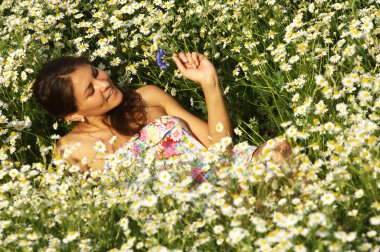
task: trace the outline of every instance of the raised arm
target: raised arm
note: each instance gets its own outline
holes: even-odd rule
[[[196,52],[186,53],[173,54],[173,59],[183,76],[191,80],[200,84],[204,93],[205,97],[208,114],[208,134],[210,137],[210,144],[217,143],[224,137],[228,136],[232,137],[232,129],[228,111],[223,98],[221,89],[219,85],[218,77],[214,66],[206,57],[201,54]]]

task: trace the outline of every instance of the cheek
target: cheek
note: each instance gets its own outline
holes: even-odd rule
[[[104,103],[104,99],[101,94],[97,93],[98,94],[95,94],[86,101],[85,106],[85,107],[89,109],[93,109],[100,106]]]
[[[115,96],[115,101],[118,105],[122,102],[123,98],[123,95],[121,91],[119,90],[117,90],[117,94]]]

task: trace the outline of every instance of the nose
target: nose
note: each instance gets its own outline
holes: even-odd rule
[[[101,79],[97,79],[93,81],[95,87],[101,90],[101,91],[105,91],[110,86],[110,82],[109,81],[104,79],[105,80]]]

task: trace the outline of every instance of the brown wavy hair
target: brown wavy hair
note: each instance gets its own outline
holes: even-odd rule
[[[77,104],[74,95],[73,84],[69,75],[75,71],[78,66],[89,63],[88,57],[64,56],[46,63],[37,74],[33,87],[33,95],[42,106],[45,109],[52,115],[58,118],[63,118],[68,115],[77,111]],[[138,133],[146,123],[147,117],[145,110],[145,104],[140,94],[130,88],[122,89],[123,96],[123,100],[118,106],[111,110],[106,114],[110,119],[111,127],[121,134],[127,136],[131,136]]]

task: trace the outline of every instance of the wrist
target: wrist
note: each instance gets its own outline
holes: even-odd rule
[[[212,89],[219,88],[219,84],[218,77],[216,76],[212,76],[211,78],[205,79],[200,82],[199,82],[203,90],[205,91],[209,89]]]

